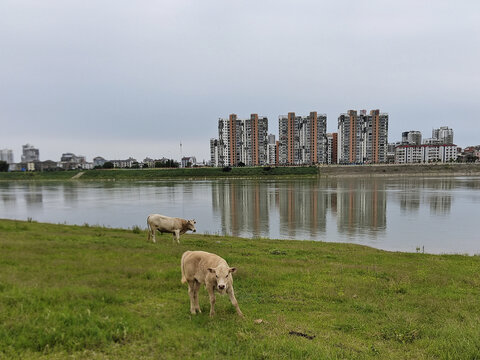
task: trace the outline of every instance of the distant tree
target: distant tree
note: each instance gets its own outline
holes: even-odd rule
[[[142,168],[148,168],[149,167],[148,163],[143,163]]]
[[[179,163],[172,159],[168,159],[166,160],[156,161],[155,163],[155,167],[158,168],[177,168],[179,167]]]
[[[226,167],[223,167],[222,171],[225,172],[229,172],[233,169],[229,166],[224,166]]]
[[[0,161],[0,172],[7,172],[9,168],[9,164],[5,161]]]
[[[245,167],[245,163],[244,163],[240,161],[238,164],[238,167]]]
[[[465,158],[466,162],[471,163],[472,163],[479,159],[473,154],[471,153],[467,153],[469,154],[466,154]]]
[[[139,163],[137,162],[133,162],[131,168],[134,169],[139,169],[140,167]]]
[[[104,163],[103,166],[104,169],[110,169],[114,168],[114,166],[113,162],[108,161]]]

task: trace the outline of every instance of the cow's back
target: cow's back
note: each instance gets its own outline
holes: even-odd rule
[[[170,231],[181,229],[182,226],[181,219],[177,218],[170,217],[158,214],[153,214],[149,216],[147,220],[151,226],[155,226],[159,231],[172,232]]]
[[[203,283],[205,282],[205,278],[208,272],[207,268],[216,268],[219,264],[224,263],[226,264],[225,260],[219,256],[215,254],[202,251],[186,251],[182,256],[182,266],[183,276],[188,280],[193,280],[194,278]]]

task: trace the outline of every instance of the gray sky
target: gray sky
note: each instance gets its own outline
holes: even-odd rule
[[[247,1],[204,0],[134,1],[0,0],[0,148],[14,149],[15,162],[20,160],[21,146],[28,142],[39,148],[41,160],[59,160],[63,151],[85,156],[90,162],[95,155],[109,158],[180,157],[180,140],[183,145],[183,155],[195,155],[199,161],[209,158],[209,139],[217,136],[218,118],[234,113],[245,119],[251,112],[269,117],[269,132],[278,134],[278,115],[293,111],[303,116],[314,110],[326,114],[328,131],[336,131],[338,115],[350,109],[378,109],[389,114],[389,142],[398,141],[405,130],[420,130],[425,137],[430,137],[432,128],[446,125],[454,129],[454,142],[460,146],[480,144],[480,123],[476,113],[480,97],[480,0],[425,0]]]

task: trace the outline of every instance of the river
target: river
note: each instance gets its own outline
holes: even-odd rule
[[[421,177],[383,178],[354,177],[341,179],[273,179],[172,180],[151,182],[74,182],[0,182],[0,218],[17,219],[56,223],[101,225],[111,227],[130,228],[134,226],[146,227],[146,218],[151,212],[197,220],[197,231],[205,234],[230,235],[251,238],[266,237],[271,238],[355,243],[392,251],[440,253],[480,254],[480,232],[478,227],[480,203],[480,177]]]

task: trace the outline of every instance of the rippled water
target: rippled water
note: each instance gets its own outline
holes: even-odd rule
[[[31,218],[43,222],[100,225],[128,228],[137,225],[146,228],[146,217],[151,213],[197,219],[197,232],[213,234],[242,236],[358,243],[383,249],[415,252],[419,248],[431,253],[457,253],[480,254],[480,237],[478,224],[480,204],[480,177],[413,178],[373,178],[270,180],[228,180],[136,182],[52,182],[46,183],[0,182],[0,218],[21,219]]]

